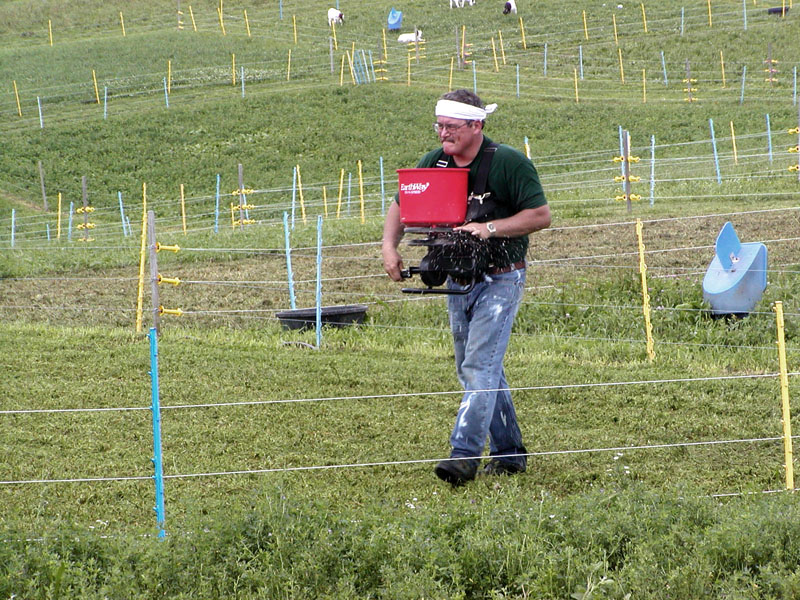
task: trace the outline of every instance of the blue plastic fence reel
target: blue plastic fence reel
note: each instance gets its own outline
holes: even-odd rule
[[[401,29],[403,13],[392,8],[389,13],[387,21],[387,29],[391,31],[397,30]]]
[[[719,316],[730,315],[745,316],[752,311],[760,300],[767,285],[767,248],[763,243],[755,242],[742,244],[731,223],[727,222],[718,234],[715,247],[716,254],[709,265],[703,281],[703,297],[712,306],[712,315]]]

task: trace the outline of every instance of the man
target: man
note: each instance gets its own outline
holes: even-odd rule
[[[434,129],[438,134],[441,148],[428,153],[419,162],[418,167],[469,167],[469,190],[473,190],[482,160],[491,160],[483,200],[490,211],[455,229],[472,235],[486,244],[490,258],[489,266],[468,293],[448,295],[448,309],[455,350],[457,374],[464,392],[450,440],[451,456],[435,466],[435,474],[456,487],[475,478],[487,436],[490,440],[490,459],[483,469],[484,474],[514,474],[526,471],[527,457],[503,367],[503,360],[524,288],[528,234],[550,226],[551,217],[537,173],[531,161],[518,151],[506,145],[495,145],[484,135],[485,117],[496,109],[496,105],[484,106],[480,98],[467,89],[445,93],[436,104]],[[382,253],[385,270],[394,281],[402,281],[403,261],[397,249],[405,228],[400,219],[400,205],[394,201],[387,212],[383,236]],[[448,278],[448,288],[464,291],[469,283]]]

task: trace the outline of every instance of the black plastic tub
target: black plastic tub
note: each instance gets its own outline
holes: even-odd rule
[[[364,305],[341,305],[337,306],[321,306],[321,324],[339,327],[355,324],[362,323],[368,307]],[[316,307],[281,311],[275,314],[285,329],[304,329],[316,327]]]

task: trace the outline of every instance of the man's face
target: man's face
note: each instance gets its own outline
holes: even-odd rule
[[[467,120],[440,116],[435,120],[438,127],[438,135],[444,152],[448,155],[460,155],[474,143],[476,136],[480,136],[480,127],[476,125],[477,121],[465,121]]]

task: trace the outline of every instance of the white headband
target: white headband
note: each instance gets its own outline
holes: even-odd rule
[[[435,112],[435,116],[440,116],[459,119],[470,120],[485,120],[486,116],[494,112],[497,108],[497,104],[491,104],[483,108],[451,100],[440,99],[436,105]]]

